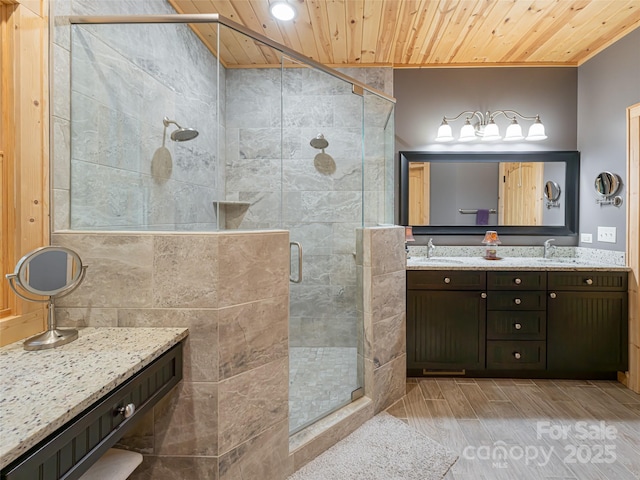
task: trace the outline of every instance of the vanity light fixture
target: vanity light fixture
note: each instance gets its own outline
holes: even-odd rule
[[[285,1],[276,1],[270,4],[270,12],[273,17],[278,20],[285,21],[289,21],[293,20],[297,16],[297,12],[294,6],[289,3]]]
[[[539,115],[531,116],[525,116],[513,110],[498,110],[484,113],[477,111],[465,111],[454,117],[444,116],[435,141],[440,142],[447,142],[455,140],[450,123],[457,120],[465,115],[465,123],[461,129],[458,141],[467,142],[475,140],[479,138],[483,141],[495,141],[501,139],[505,141],[537,141],[546,139],[545,128],[540,119]],[[504,138],[500,135],[500,130],[494,119],[501,114],[512,121],[506,130]],[[526,137],[523,136],[522,128],[517,119],[533,120]],[[478,120],[472,124],[472,119]]]

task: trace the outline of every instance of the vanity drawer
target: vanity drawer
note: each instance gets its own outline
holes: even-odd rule
[[[540,292],[522,291],[524,292],[511,291],[497,292],[493,291],[488,293],[487,304],[487,310],[508,310],[512,311],[529,310],[546,310],[546,296],[545,292]]]
[[[505,370],[544,370],[546,367],[546,347],[544,341],[487,341],[487,362],[486,369]]]
[[[489,311],[487,315],[487,339],[492,340],[544,340],[546,337],[546,311]]]
[[[427,271],[407,271],[407,289],[449,290],[484,290],[486,286],[486,272],[482,271],[471,271],[461,270],[457,271],[437,270],[431,270]]]
[[[538,271],[523,272],[517,271],[491,271],[487,273],[487,290],[543,290],[546,288],[547,280],[546,272]]]
[[[182,379],[182,343],[179,343],[142,370],[73,419],[4,469],[0,476],[1,480],[68,480],[77,479],[128,431],[133,425]],[[134,412],[128,411],[125,415],[124,408],[132,403],[135,407]]]
[[[587,290],[610,291],[627,291],[628,272],[610,272],[576,271],[554,271],[548,273],[548,290]]]

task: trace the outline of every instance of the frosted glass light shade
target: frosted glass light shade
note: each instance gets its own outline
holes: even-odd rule
[[[506,141],[514,141],[523,140],[524,138],[522,133],[522,129],[515,119],[513,121],[507,128],[504,139]]]
[[[452,132],[451,126],[445,122],[443,122],[438,129],[437,137],[436,137],[435,141],[440,142],[448,142],[454,140]]]
[[[545,133],[545,128],[541,121],[540,122],[539,118],[530,126],[526,140],[531,141],[537,141],[546,139],[547,137]]]
[[[469,121],[467,121],[463,127],[461,129],[459,140],[461,142],[465,142],[472,141],[476,139],[475,128],[471,125]]]
[[[499,128],[492,119],[486,126],[484,130],[484,134],[482,138],[483,141],[493,141],[501,139],[499,132]]]
[[[286,2],[282,1],[278,1],[271,4],[270,8],[270,12],[272,16],[278,20],[285,21],[289,21],[294,19],[297,13],[294,7],[290,4]]]

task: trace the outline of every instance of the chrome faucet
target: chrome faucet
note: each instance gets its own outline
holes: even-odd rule
[[[427,244],[427,258],[431,258],[432,257],[434,253],[436,248],[434,244],[433,245],[433,240],[434,239],[430,238]]]
[[[556,245],[552,245],[551,242],[555,241],[555,239],[547,239],[544,243],[544,253],[543,255],[545,259],[550,258],[552,254],[556,249]]]

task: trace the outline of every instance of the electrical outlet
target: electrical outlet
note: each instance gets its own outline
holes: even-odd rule
[[[591,243],[593,242],[592,235],[591,233],[582,233],[580,239],[582,243]]]
[[[598,226],[597,231],[597,238],[599,242],[612,243],[616,243],[616,227],[608,227]]]

